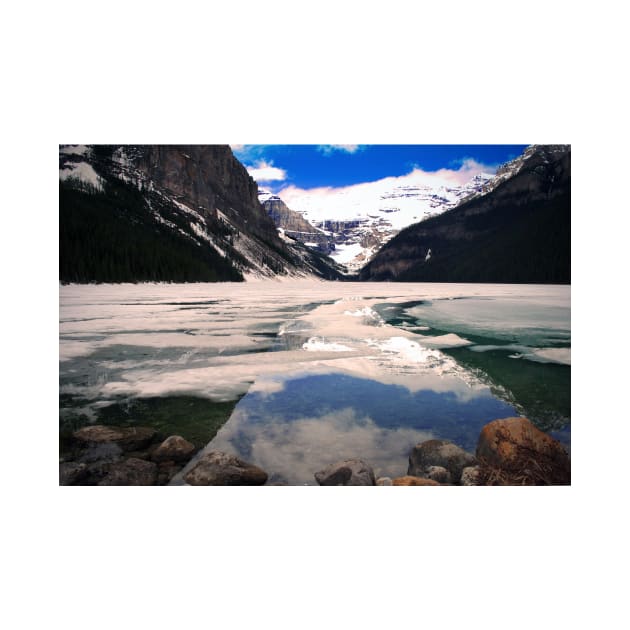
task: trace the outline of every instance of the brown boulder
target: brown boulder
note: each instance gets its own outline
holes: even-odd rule
[[[156,435],[156,431],[149,427],[118,427],[99,425],[92,425],[81,428],[73,433],[74,438],[84,445],[91,445],[112,442],[118,445],[125,451],[141,450],[150,444]]]
[[[128,459],[111,464],[107,474],[98,484],[100,486],[147,486],[154,485],[157,480],[158,469],[156,464],[148,461],[136,458],[128,458]]]
[[[210,451],[201,457],[191,470],[187,472],[184,478],[185,482],[192,486],[207,485],[264,485],[268,477],[267,473],[258,467],[244,461],[233,455],[218,451]]]
[[[393,479],[392,484],[394,486],[439,486],[442,485],[435,480],[408,475]]]
[[[480,463],[480,483],[488,485],[570,485],[570,460],[565,450],[559,442],[536,427],[527,418],[516,417],[495,420],[484,426],[479,437],[476,453]]]
[[[186,461],[191,458],[195,451],[195,446],[180,436],[172,435],[165,439],[152,453],[151,457],[155,462],[176,461]]]

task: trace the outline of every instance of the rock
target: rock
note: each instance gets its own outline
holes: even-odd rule
[[[484,484],[495,485],[570,485],[570,461],[567,453],[559,442],[536,427],[525,417],[515,417],[495,420],[484,426],[479,437],[476,453],[481,465],[480,473]]]
[[[118,427],[99,425],[92,425],[81,428],[73,433],[74,438],[85,445],[113,442],[118,445],[125,451],[130,451],[141,450],[150,444],[156,435],[156,431],[149,427]]]
[[[122,448],[115,442],[105,442],[88,443],[78,459],[79,462],[89,464],[96,462],[106,463],[110,463],[121,459],[123,452]]]
[[[429,440],[415,446],[409,457],[408,475],[427,478],[427,469],[433,466],[443,467],[450,473],[453,483],[459,483],[463,468],[476,464],[475,457],[451,442],[444,440]]]
[[[84,479],[88,476],[88,469],[86,464],[77,462],[66,462],[59,465],[59,485],[64,486],[72,485]]]
[[[152,460],[156,462],[169,461],[186,461],[190,459],[196,450],[194,445],[180,436],[172,435],[165,439],[153,452],[151,456]]]
[[[391,486],[393,485],[392,480],[390,477],[381,477],[376,480],[376,485],[379,486]]]
[[[185,482],[193,486],[204,485],[264,485],[268,477],[267,473],[255,465],[247,463],[233,455],[218,451],[210,451],[201,457],[195,465],[184,477]]]
[[[158,468],[156,464],[148,461],[136,458],[128,458],[128,459],[111,464],[106,475],[97,485],[102,486],[147,486],[154,485],[157,480]]]
[[[472,486],[479,485],[479,466],[473,466],[471,467],[467,467],[463,469],[460,481],[460,485],[465,486]]]
[[[362,460],[358,459],[350,459],[332,464],[314,475],[318,484],[322,486],[372,486],[376,485],[374,473],[372,468]]]
[[[452,477],[450,472],[445,468],[441,466],[428,466],[425,472],[425,477],[432,480],[436,481],[441,484],[452,484]]]
[[[170,460],[172,461],[164,461],[157,463],[158,468],[158,472],[157,485],[167,485],[176,474],[182,470],[182,466],[181,462],[177,462]]]
[[[436,481],[431,479],[414,476],[407,475],[393,479],[392,486],[440,486],[441,484]]]

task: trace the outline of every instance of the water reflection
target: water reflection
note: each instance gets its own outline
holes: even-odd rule
[[[238,404],[232,416],[208,446],[207,450],[217,449],[233,453],[261,467],[269,473],[271,482],[284,482],[292,485],[315,484],[314,473],[332,462],[351,457],[361,457],[374,467],[376,475],[399,476],[406,473],[409,451],[416,443],[433,438],[448,439],[474,452],[481,427],[492,419],[516,415],[513,407],[494,397],[487,387],[471,388],[467,397],[462,397],[455,391],[411,390],[405,387],[337,373],[304,376],[275,383],[275,387],[254,388]]]

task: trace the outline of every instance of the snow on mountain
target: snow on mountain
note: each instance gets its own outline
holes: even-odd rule
[[[488,173],[479,173],[464,185],[445,177],[427,177],[425,173],[415,171],[402,179],[391,177],[376,181],[337,189],[323,188],[304,190],[289,187],[274,195],[266,191],[259,197],[261,201],[279,197],[292,209],[302,214],[309,223],[322,230],[332,238],[335,248],[329,255],[337,262],[346,265],[350,271],[357,271],[367,263],[374,253],[403,228],[454,207],[465,198],[482,192],[485,186],[494,176]]]

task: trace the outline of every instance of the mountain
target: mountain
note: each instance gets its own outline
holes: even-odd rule
[[[306,245],[326,253],[332,252],[335,248],[331,237],[311,224],[299,213],[288,208],[281,198],[264,189],[259,189],[258,198],[261,204],[271,218],[278,229],[282,231],[285,235]]]
[[[360,280],[525,283],[570,283],[570,145],[532,145],[520,156],[499,169],[495,177],[453,209],[409,227],[388,242],[360,272]]]
[[[259,203],[257,185],[227,146],[209,145],[59,145],[60,278],[61,282],[194,281],[240,281],[246,276],[315,275],[332,279],[340,275],[335,263],[289,238],[280,238],[273,222]]]
[[[426,178],[412,173],[404,185],[390,178],[346,188],[342,188],[325,195],[305,192],[282,199],[295,211],[324,234],[334,246],[330,254],[332,258],[352,271],[358,272],[376,252],[402,229],[425,218],[439,214],[457,205],[464,198],[482,192],[492,175],[484,173],[479,174],[463,185],[445,181],[439,185],[428,184]]]

